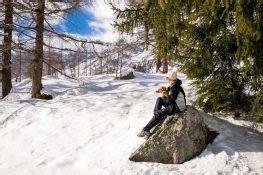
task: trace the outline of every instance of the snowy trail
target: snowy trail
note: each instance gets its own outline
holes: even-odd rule
[[[50,77],[44,77],[45,91],[56,96],[55,100],[47,101],[33,100],[29,98],[29,94],[17,92],[27,92],[30,87],[30,81],[25,81],[15,86],[16,92],[14,92],[5,100],[0,101],[0,174],[9,174],[13,175],[20,174],[30,175],[41,174],[63,174],[67,175],[78,174],[106,175],[119,174],[128,175],[141,174],[146,175],[165,174],[169,175],[180,174],[263,174],[263,137],[262,133],[256,133],[249,129],[231,124],[226,121],[203,114],[208,125],[212,125],[217,128],[220,134],[210,146],[198,157],[181,165],[167,165],[156,163],[135,163],[128,160],[129,155],[144,141],[135,135],[151,117],[155,99],[158,95],[153,92],[159,85],[164,85],[164,75],[136,73],[136,79],[127,81],[114,81],[112,75],[106,75],[90,77],[82,77],[79,82],[66,79],[54,79]],[[193,99],[193,89],[189,86],[189,82],[183,74],[179,74],[179,78],[183,80],[184,86],[189,100]]]

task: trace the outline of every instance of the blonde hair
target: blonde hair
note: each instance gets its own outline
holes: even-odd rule
[[[167,81],[171,84],[175,83],[177,81],[168,77],[165,78],[169,80]]]

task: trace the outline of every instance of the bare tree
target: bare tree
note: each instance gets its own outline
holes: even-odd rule
[[[13,0],[4,0],[3,3],[4,1],[5,14],[4,12],[5,17],[4,24],[4,34],[3,51],[2,50],[3,55],[2,60],[3,64],[3,68],[2,75],[3,73],[2,84],[2,97],[3,97],[7,96],[10,92],[12,88],[11,75],[11,51],[12,39],[13,19]]]
[[[44,29],[44,22],[45,18],[44,14],[45,10],[45,0],[39,0],[37,3],[37,8],[35,9],[36,15],[36,24],[35,29],[36,33],[35,46],[35,56],[32,61],[32,97],[35,98],[39,95],[42,88],[42,83],[41,78],[42,80],[43,61],[43,49]]]
[[[69,3],[67,2],[67,7],[60,7],[56,2],[58,1],[52,1],[48,2],[45,0],[37,0],[39,1],[19,3],[22,10],[27,9],[29,14],[31,15],[31,20],[32,22],[24,26],[19,23],[15,23],[16,27],[36,33],[36,35],[34,36],[20,30],[19,32],[28,37],[35,40],[34,56],[31,62],[32,74],[32,90],[31,94],[33,98],[36,98],[38,94],[40,94],[42,87],[42,81],[43,63],[49,64],[49,71],[50,69],[50,61],[46,61],[44,57],[44,47],[53,48],[62,51],[65,49],[51,46],[51,45],[44,42],[44,32],[48,32],[50,37],[51,36],[59,38],[63,40],[71,40],[77,42],[85,42],[84,40],[80,40],[73,37],[69,35],[56,31],[52,26],[46,18],[51,15],[63,13],[77,6],[80,1],[73,1]],[[52,3],[52,8],[46,5],[47,3]],[[25,17],[20,15],[21,18],[27,18]],[[60,70],[56,68],[55,70]]]

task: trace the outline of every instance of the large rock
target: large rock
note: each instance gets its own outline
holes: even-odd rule
[[[131,155],[129,159],[133,161],[140,162],[155,162],[171,164],[174,163],[179,164],[189,160],[198,155],[199,155],[206,146],[206,141],[208,134],[208,129],[203,120],[202,116],[198,112],[198,111],[187,105],[187,111],[170,116],[165,119],[162,124],[158,125],[154,130],[152,135]]]

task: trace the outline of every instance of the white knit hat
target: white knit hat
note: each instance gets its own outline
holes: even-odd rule
[[[172,71],[168,72],[166,76],[167,77],[173,80],[176,80],[177,78],[177,74],[178,70],[176,66],[175,66]]]

